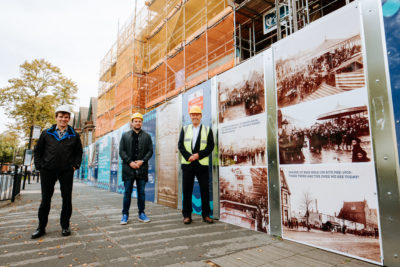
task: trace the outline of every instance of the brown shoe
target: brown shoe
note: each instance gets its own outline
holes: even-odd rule
[[[213,219],[212,219],[208,216],[204,217],[203,218],[203,222],[205,222],[211,224],[214,222]]]
[[[185,217],[183,221],[184,224],[190,224],[192,221],[193,220],[189,217]]]

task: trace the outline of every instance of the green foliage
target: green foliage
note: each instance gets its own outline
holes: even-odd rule
[[[5,163],[9,163],[13,162],[14,156],[17,156],[17,154],[22,153],[23,149],[18,147],[19,143],[19,139],[17,133],[13,131],[6,131],[0,134],[0,162]]]
[[[0,89],[0,106],[4,106],[8,116],[15,119],[16,123],[8,126],[17,131],[23,132],[26,138],[29,138],[30,128],[33,125],[39,125],[44,129],[55,122],[55,109],[58,105],[65,104],[71,104],[76,97],[77,87],[73,81],[63,76],[59,68],[54,66],[50,63],[43,59],[36,59],[31,62],[25,61],[20,67],[20,78],[8,79],[9,86]]]

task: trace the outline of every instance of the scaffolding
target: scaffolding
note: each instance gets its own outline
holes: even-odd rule
[[[235,31],[236,63],[239,63],[269,48],[272,44],[285,37],[303,28],[310,23],[354,1],[355,0],[235,0],[234,4],[235,6]],[[270,22],[271,28],[267,26]]]
[[[143,8],[137,11],[136,5],[133,15],[119,30],[117,40],[101,61],[100,70],[96,138],[116,129],[127,123],[134,112],[148,112],[173,97],[255,55],[270,47],[275,42],[295,32],[321,17],[347,4],[354,0],[148,0]],[[270,27],[266,28],[267,23]]]
[[[121,28],[116,42],[107,53],[100,64],[100,72],[96,136],[100,137],[128,122],[131,114],[138,111],[144,113],[186,90],[234,66],[234,21],[233,8],[228,5],[228,0],[155,0],[147,1],[144,7],[133,15]]]

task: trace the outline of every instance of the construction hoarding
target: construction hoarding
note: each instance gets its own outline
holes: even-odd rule
[[[177,208],[178,202],[178,168],[179,164],[178,159],[178,150],[177,145],[179,137],[181,110],[181,97],[179,96],[164,104],[157,108],[157,141],[156,145],[157,147],[157,153],[156,157],[157,161],[157,178],[158,182],[157,193],[158,198],[157,199],[158,203],[167,206]]]
[[[281,188],[282,236],[287,239],[341,253],[377,263],[382,263],[378,202],[370,123],[370,116],[365,74],[364,46],[360,10],[355,2],[323,18],[274,45],[274,52],[276,83],[278,138]],[[319,35],[315,32],[325,32]]]
[[[251,59],[237,67],[226,72],[217,77],[218,111],[218,120],[219,160],[220,220],[226,222],[258,231],[268,232],[269,217],[268,206],[268,181],[266,159],[266,126],[264,77],[263,56],[262,54]]]
[[[155,196],[156,174],[156,122],[156,117],[157,111],[153,110],[143,115],[143,124],[142,129],[150,135],[152,140],[153,148],[153,154],[148,163],[148,181],[145,188],[145,195],[146,201],[155,202]]]

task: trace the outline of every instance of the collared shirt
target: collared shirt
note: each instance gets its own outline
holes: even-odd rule
[[[193,131],[192,146],[192,151],[194,150],[195,146],[199,133],[201,124],[199,125],[197,126],[199,127],[195,127],[193,124]]]
[[[57,127],[59,126],[56,126],[56,131],[60,139],[62,138],[67,131],[67,128],[63,129],[65,130],[61,130]]]

